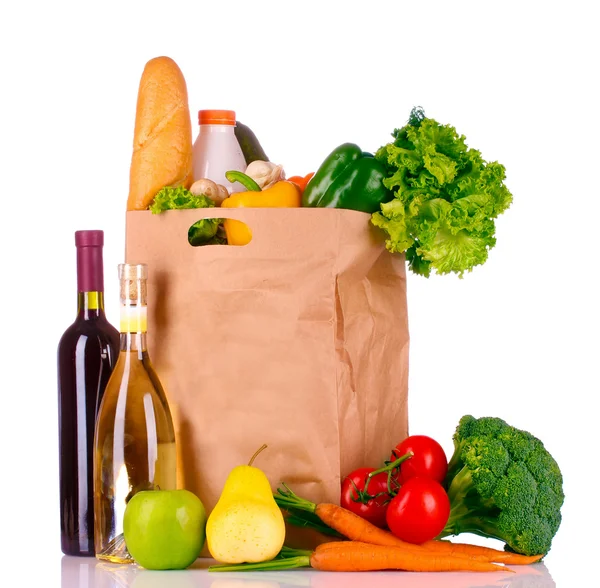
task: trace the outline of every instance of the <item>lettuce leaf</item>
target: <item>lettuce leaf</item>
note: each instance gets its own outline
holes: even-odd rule
[[[166,210],[179,209],[211,208],[214,207],[214,202],[209,198],[203,195],[194,195],[187,189],[183,187],[170,187],[168,186],[163,188],[158,192],[149,208],[153,214],[157,214]],[[207,218],[194,223],[190,228],[188,232],[188,241],[193,246],[212,244],[223,244],[224,238],[218,232],[223,219],[218,218]]]
[[[413,109],[408,124],[392,133],[394,140],[383,146],[375,153],[375,157],[384,164],[388,174],[382,183],[395,194],[392,200],[381,205],[381,211],[372,215],[372,223],[387,233],[386,246],[390,252],[405,253],[410,269],[415,273],[428,278],[433,270],[439,274],[455,273],[460,276],[487,261],[489,251],[496,244],[494,220],[512,204],[512,195],[504,184],[506,168],[497,162],[486,162],[478,151],[467,146],[465,137],[458,134],[454,127],[440,124],[432,119],[426,118],[421,109]]]

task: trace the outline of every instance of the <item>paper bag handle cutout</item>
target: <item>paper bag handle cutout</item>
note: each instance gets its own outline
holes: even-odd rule
[[[203,215],[194,222],[188,229],[188,244],[193,247],[247,246],[253,240],[253,232],[246,222],[232,218],[229,218],[226,213],[218,217],[223,220],[222,226],[218,228],[217,234],[223,233],[224,238],[226,234],[226,243],[210,242],[211,237],[207,240],[205,236],[200,237],[194,234],[197,230],[202,232],[203,226],[196,227],[196,224],[203,220],[209,220],[215,217],[208,217]],[[225,212],[229,209],[223,209]]]

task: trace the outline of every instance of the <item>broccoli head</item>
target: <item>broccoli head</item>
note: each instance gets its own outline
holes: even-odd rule
[[[453,436],[454,452],[449,462],[446,486],[451,505],[450,517],[440,537],[468,532],[505,541],[505,549],[529,555],[547,554],[561,521],[561,509],[564,499],[562,475],[558,465],[539,439],[529,433],[511,426],[500,418],[488,417],[477,418],[467,415],[462,417]]]

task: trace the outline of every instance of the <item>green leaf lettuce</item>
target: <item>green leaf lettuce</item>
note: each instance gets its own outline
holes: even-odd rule
[[[423,112],[413,108],[409,124],[392,132],[394,140],[378,150],[374,156],[385,165],[388,174],[382,183],[395,194],[391,201],[381,205],[381,210],[372,216],[372,223],[387,233],[386,247],[392,252],[405,253],[412,272],[428,277],[434,269],[439,274],[456,273],[460,276],[486,261],[490,249],[496,244],[494,219],[508,208],[512,201],[512,195],[504,185],[505,169],[500,163],[484,161],[479,151],[467,147],[464,136],[459,136],[454,128],[424,117]]]

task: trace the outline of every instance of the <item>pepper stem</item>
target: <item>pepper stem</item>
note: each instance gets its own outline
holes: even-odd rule
[[[248,191],[261,191],[260,187],[255,180],[246,174],[242,172],[234,170],[225,172],[225,176],[228,181],[232,183],[238,182],[242,184]]]

